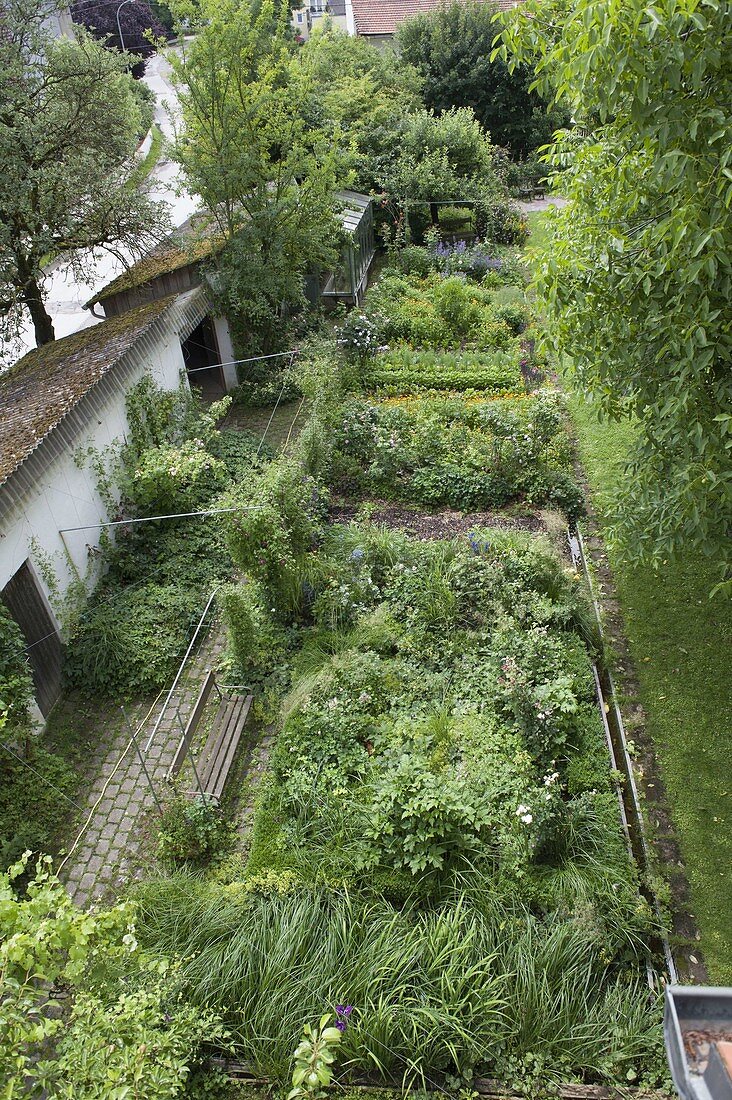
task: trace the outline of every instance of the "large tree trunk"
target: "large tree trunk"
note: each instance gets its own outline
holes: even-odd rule
[[[41,346],[55,340],[55,333],[52,320],[45,307],[41,291],[35,278],[29,278],[24,286],[23,296],[32,318],[37,346]]]

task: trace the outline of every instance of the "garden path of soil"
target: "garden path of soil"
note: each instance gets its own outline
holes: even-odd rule
[[[505,530],[521,530],[534,533],[548,530],[547,521],[540,516],[532,514],[513,516],[507,513],[485,512],[466,513],[453,510],[433,512],[422,511],[383,501],[372,501],[373,508],[368,515],[371,522],[402,530],[420,540],[447,539],[482,528],[495,528]],[[347,503],[336,503],[329,510],[330,523],[345,523],[354,519],[363,508]]]

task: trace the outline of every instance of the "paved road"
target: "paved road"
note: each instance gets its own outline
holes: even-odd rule
[[[57,338],[99,322],[89,311],[83,310],[83,304],[97,291],[122,272],[125,266],[121,261],[102,250],[98,250],[90,267],[88,281],[78,283],[72,275],[55,265],[48,267],[46,283],[49,293],[47,307],[52,316]],[[153,196],[169,206],[173,225],[179,225],[188,218],[197,205],[192,196],[185,192],[177,193],[179,182],[177,167],[166,159],[164,146],[161,159],[151,175],[154,181]],[[174,90],[169,80],[170,66],[164,56],[158,55],[149,60],[144,80],[156,95],[155,120],[168,140],[173,136],[173,122],[170,116],[171,110],[177,118],[177,103]],[[29,319],[22,336],[23,350],[29,350],[35,346],[32,327]]]

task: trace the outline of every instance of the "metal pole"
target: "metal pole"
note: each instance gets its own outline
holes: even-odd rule
[[[126,52],[120,20],[120,11],[126,4],[131,2],[131,0],[122,0],[122,1],[117,8],[116,15],[119,36],[121,47],[123,52]]]
[[[163,817],[163,808],[158,796],[147,768],[143,754],[138,743],[136,733],[127,715],[124,705],[119,705],[130,733],[143,769],[146,778],[159,813]]]

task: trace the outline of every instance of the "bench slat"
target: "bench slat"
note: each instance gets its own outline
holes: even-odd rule
[[[226,751],[219,757],[219,767],[212,793],[216,798],[220,799],[229,772],[231,768],[238,745],[250,711],[252,696],[247,697],[240,697],[241,703],[234,716],[235,723],[232,727],[226,742],[222,742]]]
[[[197,767],[200,780],[205,793],[209,793],[211,774],[214,769],[221,739],[225,732],[232,714],[236,705],[236,700],[224,698],[221,702],[215,716],[209,736],[199,758]]]

